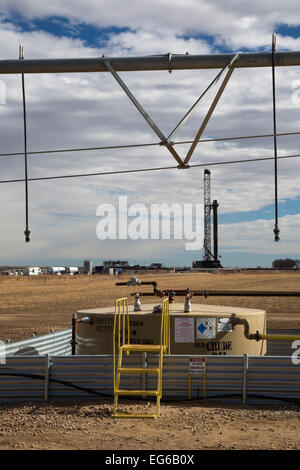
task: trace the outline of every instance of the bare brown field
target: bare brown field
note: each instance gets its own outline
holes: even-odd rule
[[[300,413],[299,406],[254,406],[228,405],[207,400],[202,402],[167,404],[161,405],[161,417],[156,420],[113,420],[112,415],[112,402],[94,399],[90,401],[4,404],[0,406],[0,450],[9,449],[19,450],[32,449],[42,450],[71,449],[112,450],[117,454],[117,450],[167,450],[286,449],[300,449],[299,426]],[[0,277],[0,339],[9,338],[13,340],[29,337],[31,333],[41,334],[70,327],[72,313],[80,309],[113,305],[116,298],[130,294],[136,287],[115,287],[116,278],[105,276],[90,276],[50,276],[15,278]],[[215,290],[300,290],[300,273],[251,273],[209,274],[205,273],[183,274],[138,275],[139,279],[157,280],[160,288],[183,288]],[[203,298],[193,297],[192,302],[259,308],[267,310],[268,328],[300,328],[300,298],[228,297]],[[136,412],[147,411],[150,403],[133,403],[120,403],[120,410],[133,406]],[[153,302],[153,297],[143,297],[142,302]],[[121,280],[128,280],[130,276],[122,275]],[[143,286],[143,290],[151,290],[151,286]]]
[[[80,309],[113,306],[116,298],[126,295],[133,301],[130,295],[137,287],[118,287],[114,285],[118,279],[102,275],[80,276],[31,276],[19,278],[5,277],[0,277],[0,339],[5,341],[8,337],[12,341],[30,337],[31,333],[38,335],[48,333],[51,329],[58,330],[70,327],[72,314]],[[277,272],[243,272],[239,273],[200,273],[145,275],[137,275],[140,280],[157,280],[160,289],[182,288],[215,290],[279,290],[296,291],[300,290],[300,272],[283,273]],[[197,303],[258,308],[267,310],[267,328],[300,328],[300,298],[254,297],[210,297],[206,299],[201,297],[193,297],[192,302]],[[153,302],[153,297],[142,297],[142,302]],[[121,275],[118,280],[128,280],[131,276]],[[143,286],[137,290],[152,290],[151,286]]]

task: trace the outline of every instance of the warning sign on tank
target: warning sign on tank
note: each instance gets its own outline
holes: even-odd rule
[[[198,318],[197,321],[197,339],[214,339],[216,336],[216,319],[214,318]]]
[[[194,342],[194,318],[175,318],[175,342],[178,343],[190,343]]]
[[[219,317],[218,320],[218,332],[231,332],[232,330],[232,319],[228,317]]]

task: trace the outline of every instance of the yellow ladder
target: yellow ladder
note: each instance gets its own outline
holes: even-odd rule
[[[170,327],[169,304],[169,299],[163,300],[162,305],[160,341],[160,345],[144,345],[130,344],[130,327],[128,307],[128,298],[124,297],[116,300],[115,309],[113,337],[113,357],[114,395],[113,418],[157,418],[160,414],[160,402],[162,395],[162,378],[163,354],[170,354]],[[156,396],[156,411],[154,414],[120,413],[117,412],[118,402],[119,395],[128,396]],[[132,373],[157,374],[157,390],[131,390],[120,389],[120,379],[121,373]],[[140,368],[122,367],[122,362],[123,352],[129,356],[130,352],[147,352],[159,354],[159,364],[157,368]],[[116,349],[118,349],[118,363],[116,371]]]

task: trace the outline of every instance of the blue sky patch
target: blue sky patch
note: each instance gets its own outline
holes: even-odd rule
[[[242,212],[236,212],[224,214],[220,214],[218,218],[220,224],[229,224],[236,223],[249,222],[254,221],[258,219],[271,220],[274,218],[274,204],[265,206],[258,210]],[[300,209],[300,199],[288,199],[279,203],[278,206],[279,217],[298,214]]]
[[[40,31],[44,31],[55,36],[62,37],[69,37],[82,40],[86,46],[93,47],[98,47],[105,46],[106,42],[109,40],[111,35],[116,35],[130,30],[131,29],[126,27],[122,28],[118,28],[113,26],[105,28],[101,28],[85,23],[71,22],[66,18],[58,16],[54,16],[43,19],[33,20],[29,20],[15,13],[13,16],[6,19],[2,22],[12,23],[18,27],[23,32]]]

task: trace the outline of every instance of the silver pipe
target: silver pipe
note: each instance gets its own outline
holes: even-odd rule
[[[86,72],[109,72],[103,59],[97,58],[57,59],[11,60],[0,60],[0,74],[43,73],[63,73]],[[131,71],[170,70],[169,54],[164,55],[131,57],[106,57],[115,71]],[[225,67],[232,57],[232,53],[228,54],[206,55],[172,55],[171,66],[172,70],[196,69],[219,69]],[[241,53],[235,64],[235,68],[272,67],[272,52],[257,52],[255,53]],[[294,51],[292,52],[276,52],[276,66],[300,66],[300,51]]]

